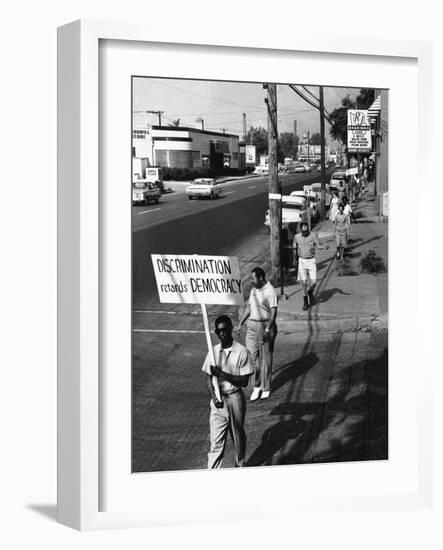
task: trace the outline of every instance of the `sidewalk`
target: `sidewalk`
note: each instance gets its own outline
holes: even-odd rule
[[[303,313],[303,292],[293,273],[285,290],[288,297],[280,296],[277,321],[278,331],[273,360],[272,392],[270,398],[247,403],[245,426],[247,437],[246,464],[250,467],[269,465],[372,460],[388,459],[388,388],[387,273],[376,275],[360,273],[359,261],[370,248],[382,257],[387,268],[387,242],[388,224],[378,221],[372,185],[353,208],[359,221],[351,226],[352,244],[346,261],[341,267],[335,259],[335,242],[330,221],[317,226],[321,242],[329,243],[330,249],[318,253],[319,280],[316,292],[317,304]],[[206,469],[209,446],[209,400],[200,367],[207,352],[199,306],[179,306],[165,311],[134,311],[134,327],[139,330],[133,334],[133,433],[132,466],[134,472]],[[268,235],[258,233],[237,245],[234,253],[241,259],[245,277],[256,264],[268,268]],[[228,312],[237,323],[238,306],[209,306],[208,311],[212,327],[216,315]],[[234,467],[232,441],[228,438],[223,467]],[[249,399],[253,383],[252,378],[244,392]],[[245,344],[245,330],[238,341]]]
[[[280,325],[291,326],[296,329],[298,324],[306,326],[306,320],[313,321],[318,329],[327,328],[341,330],[369,327],[387,328],[388,300],[388,273],[368,274],[361,272],[360,261],[370,249],[383,259],[384,265],[388,268],[388,224],[378,219],[377,206],[374,195],[374,185],[370,183],[366,192],[353,206],[354,213],[358,219],[358,223],[352,223],[348,250],[343,261],[335,259],[336,248],[333,228],[330,220],[323,221],[314,229],[318,232],[320,244],[329,244],[329,250],[321,250],[317,252],[318,281],[315,293],[317,303],[305,312],[302,310],[303,302],[302,284],[296,281],[296,272],[289,273],[285,282],[285,296],[280,296],[278,312],[278,321]]]

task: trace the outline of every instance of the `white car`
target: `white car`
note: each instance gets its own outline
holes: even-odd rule
[[[198,178],[193,181],[186,189],[186,193],[190,200],[197,198],[205,198],[214,199],[219,198],[223,190],[221,184],[217,183],[216,179],[208,178]]]
[[[312,193],[317,197],[318,201],[322,200],[321,199],[321,183],[314,183],[309,185],[310,188]],[[325,186],[325,203],[326,207],[328,207],[330,203],[331,196],[330,191],[330,187],[328,183],[326,183]]]
[[[294,172],[299,173],[304,173],[306,170],[304,165],[296,165],[294,171]]]
[[[316,194],[311,192],[307,192],[304,190],[302,191],[297,191],[291,192],[291,197],[298,197],[309,198],[310,202],[310,206],[312,215],[312,219],[316,222],[320,219],[320,199],[316,195]],[[305,186],[307,188],[311,186]]]
[[[259,175],[264,176],[269,174],[269,169],[266,167],[258,166],[254,169],[253,174],[255,175]]]
[[[291,223],[299,223],[301,220],[302,211],[304,210],[306,202],[306,198],[299,196],[288,196],[282,195],[282,227],[287,227]],[[266,211],[264,224],[268,227],[270,226],[269,217],[269,210]]]
[[[305,171],[307,172],[311,172],[312,169],[310,164],[306,164],[304,165],[305,167]]]
[[[334,191],[339,191],[344,190],[345,186],[345,182],[346,172],[342,171],[337,171],[332,174],[330,182],[330,186],[331,192]]]

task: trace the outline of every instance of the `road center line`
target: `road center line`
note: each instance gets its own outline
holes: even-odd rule
[[[158,314],[177,315],[201,315],[201,312],[178,311],[176,311],[154,310],[133,310],[133,313],[140,314]]]
[[[205,331],[185,330],[176,330],[154,329],[133,329],[133,332],[150,333],[169,333],[190,334],[205,334]]]
[[[225,195],[233,194],[236,192],[234,191],[229,191],[222,193]]]
[[[146,213],[153,212],[161,210],[161,208],[154,208],[156,209],[152,209],[145,211],[139,212],[136,214],[140,215]]]
[[[257,187],[258,186],[253,185],[255,186],[249,186],[248,189],[253,189]]]

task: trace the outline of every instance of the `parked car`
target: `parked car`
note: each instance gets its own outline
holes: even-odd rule
[[[296,165],[294,171],[294,172],[299,173],[299,172],[304,173],[306,171],[305,166],[306,165]]]
[[[344,171],[335,171],[332,175],[330,181],[330,189],[331,193],[335,191],[339,191],[344,190],[345,186],[345,182],[346,172]]]
[[[186,189],[186,193],[191,201],[193,198],[205,198],[214,199],[219,198],[222,192],[222,186],[215,179],[211,178],[196,178]]]
[[[156,204],[158,204],[160,199],[161,193],[160,188],[156,187],[155,184],[149,181],[140,179],[133,182],[132,197],[132,201],[133,205],[140,204],[146,204],[150,201],[152,201]]]
[[[306,198],[299,196],[282,196],[282,227],[287,227],[291,223],[299,223],[301,220],[301,214],[305,206],[306,202]],[[267,210],[265,216],[265,220],[264,224],[268,227],[270,226],[269,217],[269,210]]]
[[[314,184],[310,184],[311,192],[316,196],[319,201],[321,200],[321,183],[312,183]],[[329,207],[330,203],[331,196],[330,191],[330,187],[328,183],[326,183],[325,186],[325,203],[326,207]]]
[[[312,219],[315,223],[319,221],[320,215],[320,199],[313,193],[307,193],[303,190],[304,191],[297,191],[291,192],[291,197],[298,197],[309,198],[310,202],[311,213]],[[308,187],[310,186],[305,186]]]

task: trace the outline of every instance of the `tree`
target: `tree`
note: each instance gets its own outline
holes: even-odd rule
[[[180,118],[173,120],[172,122],[167,125],[170,127],[179,127],[180,125]]]
[[[361,89],[356,101],[357,108],[365,110],[369,108],[372,104],[375,99],[375,91],[376,90],[372,89],[362,88],[364,89]]]
[[[347,144],[347,113],[348,109],[368,109],[374,100],[374,89],[361,88],[359,94],[355,101],[348,95],[341,101],[341,106],[333,110],[330,115],[333,124],[330,129],[330,134],[333,139],[339,140],[343,143]]]
[[[318,133],[313,133],[311,137],[310,138],[310,145],[321,145],[321,137],[320,133],[316,132]]]
[[[284,158],[295,158],[297,154],[298,150],[299,137],[294,135],[294,133],[290,132],[280,133],[279,140],[279,160],[281,163]]]
[[[329,131],[332,138],[346,144],[347,142],[347,113],[348,109],[356,109],[356,104],[348,94],[341,102],[342,106],[335,109],[330,113],[332,124]]]
[[[265,128],[261,127],[255,128],[251,126],[247,134],[246,139],[247,144],[255,145],[257,155],[267,154],[268,150],[268,132]]]

